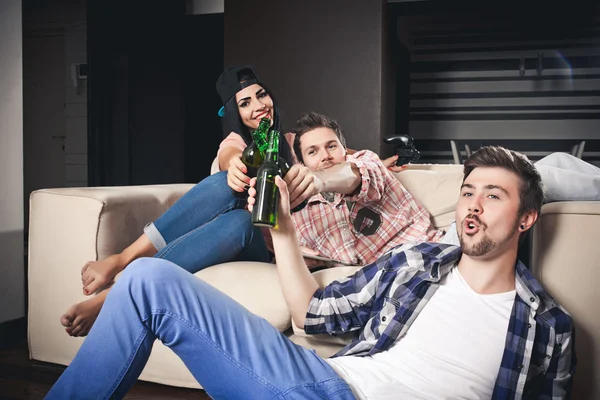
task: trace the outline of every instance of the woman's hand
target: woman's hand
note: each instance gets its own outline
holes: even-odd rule
[[[230,187],[235,191],[239,192],[243,192],[249,184],[250,178],[246,175],[248,171],[246,165],[242,162],[241,157],[232,157],[229,162],[228,170],[227,175],[227,182]]]

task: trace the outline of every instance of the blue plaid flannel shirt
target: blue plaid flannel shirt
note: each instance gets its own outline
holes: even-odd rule
[[[334,356],[349,355],[361,356],[372,355],[390,348],[395,341],[404,335],[439,286],[441,279],[455,266],[461,255],[460,247],[436,243],[404,244],[389,252],[375,262],[357,271],[354,275],[343,280],[333,282],[326,287],[315,292],[309,305],[304,330],[310,334],[336,334],[350,332],[356,333],[353,341]],[[576,363],[574,344],[574,325],[571,316],[548,295],[525,266],[519,261],[516,266],[516,295],[509,323],[504,352],[493,393],[492,399],[561,399],[569,397]]]

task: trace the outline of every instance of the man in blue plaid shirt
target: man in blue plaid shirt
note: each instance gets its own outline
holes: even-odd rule
[[[461,248],[433,243],[407,244],[395,249],[347,279],[320,289],[303,267],[296,252],[282,259],[280,255],[294,248],[295,238],[282,218],[280,231],[272,231],[284,295],[295,322],[311,334],[357,331],[356,339],[327,362],[351,386],[356,397],[361,399],[438,398],[569,398],[576,361],[573,342],[574,326],[570,315],[550,297],[516,256],[520,237],[533,226],[539,214],[543,198],[542,180],[530,161],[518,153],[498,147],[487,147],[478,151],[465,162],[464,178],[456,211],[457,227]]]
[[[519,238],[535,224],[542,204],[543,192],[539,173],[523,155],[498,147],[487,147],[477,151],[465,162],[464,177],[456,210],[456,224],[461,247],[436,243],[404,244],[351,276],[320,289],[304,262],[290,215],[288,190],[282,179],[275,181],[281,192],[279,228],[272,233],[283,294],[296,324],[312,334],[355,332],[354,341],[328,360],[293,343],[263,319],[252,314],[230,298],[185,271],[161,259],[142,259],[130,265],[110,293],[103,309],[77,356],[48,395],[48,399],[123,397],[142,370],[156,338],[172,349],[183,361],[211,397],[229,399],[486,399],[564,399],[570,396],[575,365],[574,328],[570,315],[553,300],[517,258]],[[255,190],[251,188],[249,203],[253,205]]]

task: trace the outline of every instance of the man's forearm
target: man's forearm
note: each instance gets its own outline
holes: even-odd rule
[[[334,192],[348,195],[354,193],[361,183],[362,179],[359,170],[354,163],[345,162],[332,167],[314,172],[315,176],[320,179],[323,184],[322,192]]]
[[[302,256],[293,223],[291,219],[283,217],[279,221],[279,230],[272,230],[272,235],[274,250],[276,257],[278,271],[283,294],[295,324],[300,327],[304,326],[305,318],[308,307],[313,294],[318,289],[318,285],[314,278],[307,267]]]

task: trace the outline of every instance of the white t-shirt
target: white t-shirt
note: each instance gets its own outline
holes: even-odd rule
[[[491,397],[504,351],[509,320],[517,291],[483,296],[473,291],[461,276],[457,268],[453,268],[410,327],[405,336],[401,338],[387,351],[366,357],[345,356],[326,360],[332,367],[350,386],[358,399],[380,400],[413,399],[482,399]]]

